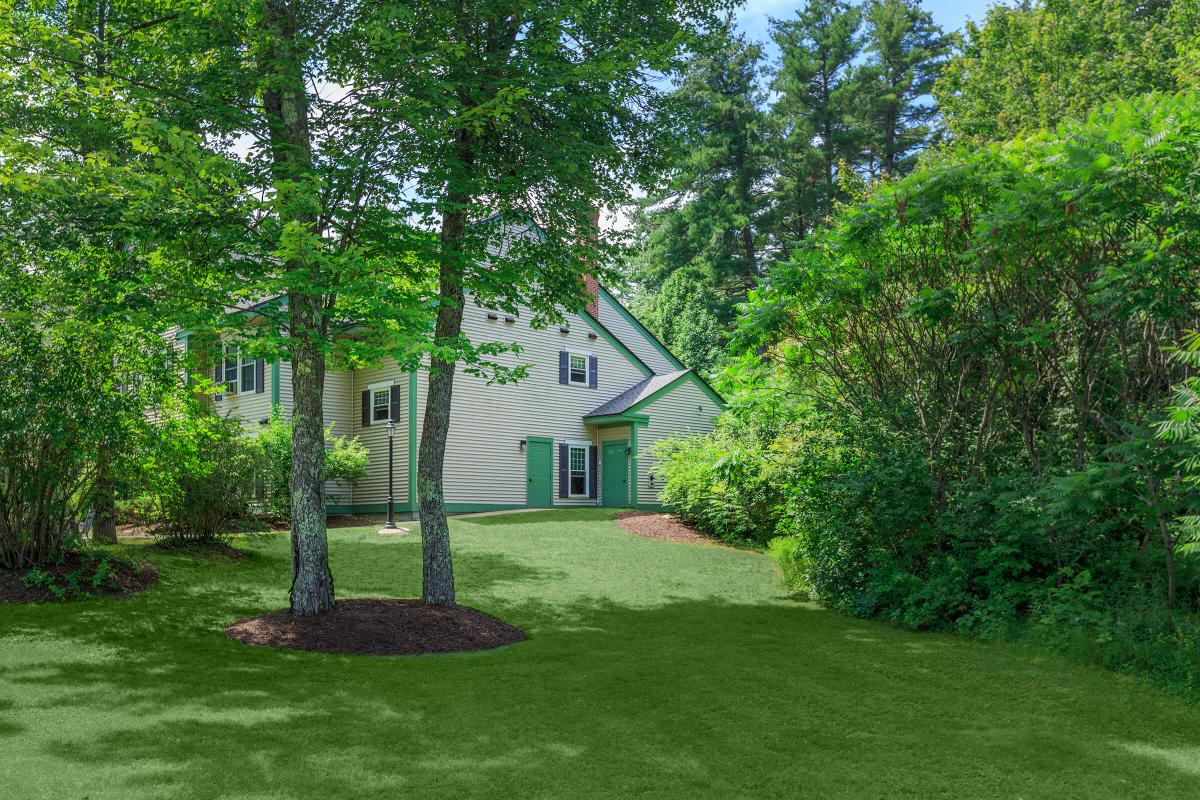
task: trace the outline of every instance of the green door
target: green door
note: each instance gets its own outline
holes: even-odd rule
[[[527,506],[535,508],[550,508],[552,504],[552,440],[544,437],[527,437]]]
[[[603,479],[603,504],[608,507],[629,507],[628,478],[628,459],[626,452],[628,445],[626,441],[612,441],[603,443],[601,472]]]

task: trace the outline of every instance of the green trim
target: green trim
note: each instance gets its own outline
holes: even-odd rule
[[[585,424],[593,424],[603,427],[610,427],[629,424],[640,425],[646,425],[649,421],[649,416],[640,414],[631,414],[627,412],[618,414],[604,415],[593,417],[583,417]]]
[[[280,374],[281,366],[279,360],[275,360],[272,364],[271,373],[272,386],[271,391],[271,403],[273,408],[280,406]]]
[[[417,398],[417,372],[409,372],[408,401],[408,488],[405,506],[408,511],[417,511],[416,492],[417,454],[417,429],[416,420]]]
[[[177,340],[187,340],[192,332],[184,329],[179,329],[181,330],[177,331],[174,337]]]
[[[673,354],[638,320],[604,287],[599,285],[600,290],[622,317],[636,329],[643,334],[645,339],[665,358],[677,369],[686,369],[683,363]]]
[[[625,345],[610,332],[584,308],[580,307],[577,312],[593,329],[597,333],[620,352],[647,377],[654,374],[653,370]]]

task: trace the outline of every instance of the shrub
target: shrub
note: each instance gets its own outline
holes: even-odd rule
[[[146,334],[128,334],[118,328],[92,329],[75,320],[67,325],[39,314],[0,314],[0,472],[0,568],[22,569],[53,560],[63,551],[76,546],[78,523],[91,505],[97,476],[97,451],[116,451],[122,460],[136,448],[136,441],[146,426],[145,410],[151,401],[151,391],[170,359],[163,343]]]
[[[256,466],[253,449],[239,422],[219,416],[204,408],[196,400],[186,400],[164,413],[158,423],[156,449],[146,470],[149,485],[146,494],[149,504],[148,513],[160,534],[172,538],[197,541],[212,540],[249,518]]]
[[[266,506],[272,514],[284,519],[291,519],[291,500],[290,481],[292,454],[292,422],[275,412],[267,426],[258,433],[251,444],[257,472],[262,481]],[[368,450],[355,438],[333,436],[333,422],[325,430],[325,473],[327,481],[352,487],[367,474]]]

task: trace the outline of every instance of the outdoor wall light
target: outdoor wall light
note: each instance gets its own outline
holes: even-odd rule
[[[632,454],[632,448],[630,447],[626,447],[625,452],[627,456]]]
[[[598,334],[594,333],[588,333],[588,337],[590,340],[594,340],[598,339]]]
[[[488,313],[487,315],[487,319],[491,321],[495,321],[499,319],[498,315],[494,313]]]
[[[521,439],[518,443],[520,452],[525,452],[527,443],[527,439]]]
[[[649,473],[647,477],[648,477],[648,484],[650,488],[654,488],[655,484],[655,477],[653,473]]]
[[[569,334],[570,330],[566,327],[560,327],[559,330],[561,334]]]
[[[511,324],[516,322],[515,318],[510,316],[506,316],[503,321],[507,324]]]

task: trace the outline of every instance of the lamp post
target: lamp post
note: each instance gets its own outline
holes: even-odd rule
[[[389,419],[386,426],[388,435],[388,487],[387,510],[387,521],[384,528],[391,529],[396,529],[394,514],[393,482],[394,466],[394,438],[396,426],[393,420]]]

